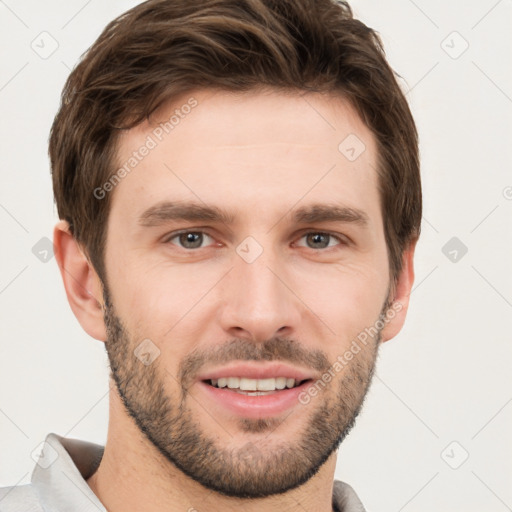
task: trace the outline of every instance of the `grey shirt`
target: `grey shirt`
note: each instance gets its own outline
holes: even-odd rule
[[[30,484],[0,488],[0,512],[106,512],[106,509],[85,481],[97,470],[103,454],[104,446],[76,439],[66,438],[50,432],[46,438],[39,458],[32,473]],[[348,484],[334,479],[333,502],[333,511],[338,512],[366,512],[353,489]]]

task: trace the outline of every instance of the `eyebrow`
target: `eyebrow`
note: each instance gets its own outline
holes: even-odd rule
[[[168,221],[174,220],[195,221],[206,221],[229,224],[233,224],[234,216],[215,206],[207,206],[199,203],[191,202],[176,202],[164,201],[153,206],[144,211],[139,218],[139,224],[146,227],[157,226]]]
[[[215,206],[209,206],[194,202],[180,202],[164,201],[149,208],[142,213],[139,218],[139,225],[146,227],[154,227],[173,220],[192,221],[206,221],[230,225],[234,223],[235,215]],[[369,222],[368,216],[363,210],[334,204],[323,204],[318,203],[301,207],[292,213],[292,220],[296,223],[340,222],[351,223],[366,227]]]

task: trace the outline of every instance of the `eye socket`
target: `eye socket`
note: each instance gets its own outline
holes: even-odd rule
[[[323,247],[308,247],[310,248],[323,250],[334,246],[327,242],[327,245],[325,245],[327,239],[328,240],[333,239],[338,241],[340,245],[346,245],[347,243],[345,240],[338,236],[331,233],[318,231],[311,231],[306,233],[301,236],[301,239],[307,237],[307,242],[311,241],[313,243],[321,243]],[[318,239],[321,237],[322,238],[322,242]]]
[[[184,231],[175,234],[167,239],[166,242],[172,243],[172,239],[173,240],[177,238],[181,244],[180,247],[187,249],[196,249],[201,248],[202,242],[205,236],[213,240],[209,235],[202,231]]]
[[[164,241],[167,243],[171,243],[185,249],[194,250],[202,248],[202,244],[205,240],[205,236],[213,241],[212,237],[203,231],[190,231],[183,231],[173,234]],[[313,249],[324,250],[339,245],[347,245],[347,241],[342,238],[341,237],[328,232],[318,231],[310,231],[302,235],[299,240],[306,237],[307,243],[311,241],[314,245],[320,243],[322,247],[308,247]],[[331,238],[332,239],[336,240],[339,244],[330,245]],[[171,241],[175,239],[179,240],[179,244],[175,244]],[[303,245],[299,245],[297,246],[307,247]]]

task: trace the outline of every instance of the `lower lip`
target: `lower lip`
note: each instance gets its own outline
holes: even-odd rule
[[[270,416],[274,416],[282,413],[299,403],[299,395],[305,391],[313,382],[309,380],[298,386],[290,389],[286,388],[267,395],[252,396],[243,394],[228,390],[228,388],[217,388],[202,381],[198,382],[200,389],[204,390],[209,400],[212,400],[234,414],[248,418],[258,419]]]

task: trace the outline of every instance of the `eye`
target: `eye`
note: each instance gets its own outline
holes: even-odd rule
[[[174,233],[163,242],[167,243],[171,243],[185,249],[193,250],[196,249],[204,248],[203,243],[209,239],[213,241],[212,237],[204,232],[200,231],[181,231],[183,232]],[[306,247],[323,250],[338,245],[347,245],[347,241],[341,237],[327,232],[308,232],[301,236],[301,239],[306,239]],[[173,241],[177,239],[177,243]],[[338,242],[337,244],[331,242]],[[297,244],[301,246],[305,245]]]
[[[205,237],[213,240],[210,236],[203,232],[199,231],[185,231],[183,232],[177,233],[168,238],[165,242],[170,244],[175,239],[177,239],[179,243],[179,246],[185,249],[196,249],[201,248],[202,244],[205,239]]]
[[[348,243],[340,237],[329,233],[323,232],[310,232],[304,234],[301,238],[306,238],[306,243],[312,245],[308,245],[309,248],[316,249],[324,249],[335,246],[336,244],[331,245],[330,242],[335,241],[342,245],[346,245]]]

